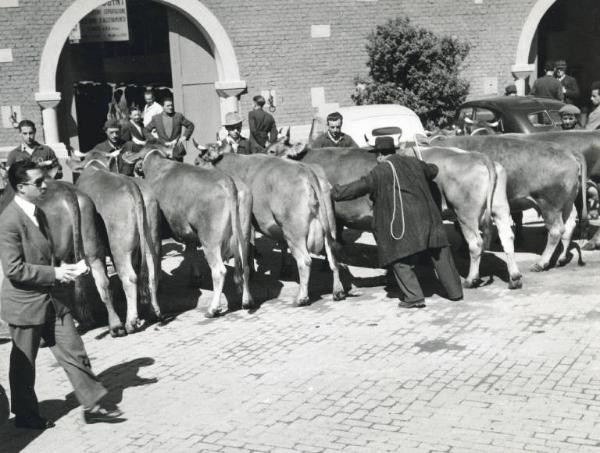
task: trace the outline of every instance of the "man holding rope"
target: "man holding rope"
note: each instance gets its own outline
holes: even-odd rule
[[[433,262],[436,273],[450,300],[460,300],[463,296],[460,278],[455,266],[444,229],[440,211],[433,199],[429,185],[438,173],[437,167],[414,158],[395,154],[393,137],[377,137],[374,150],[378,155],[379,164],[368,174],[357,181],[344,185],[335,185],[331,191],[335,202],[353,199],[369,194],[373,202],[373,230],[378,249],[379,263],[381,267],[391,267],[404,297],[398,306],[402,308],[421,308],[425,306],[423,292],[414,271],[414,266],[423,258]]]

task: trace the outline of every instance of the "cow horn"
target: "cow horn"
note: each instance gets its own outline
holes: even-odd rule
[[[471,118],[467,117],[465,117],[464,120],[464,122],[471,125],[475,123],[474,122]]]
[[[72,150],[73,156],[80,158],[85,158],[85,153],[83,153],[76,149],[74,149]]]
[[[369,139],[365,133],[364,136],[366,143],[370,146],[372,146],[369,141]]]

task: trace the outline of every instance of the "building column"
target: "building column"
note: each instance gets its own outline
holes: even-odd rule
[[[42,125],[44,136],[44,142],[53,149],[56,155],[60,159],[68,158],[68,153],[66,147],[62,142],[60,144],[57,112],[56,108],[61,99],[61,92],[39,92],[35,94],[35,99],[42,109]]]
[[[239,111],[239,97],[246,92],[247,85],[245,81],[238,80],[236,81],[219,81],[215,82],[215,88],[221,99],[221,120],[224,121],[226,113],[235,111]]]
[[[511,72],[516,78],[515,84],[517,88],[517,94],[523,97],[526,93],[526,85],[525,85],[527,77],[534,75],[536,70],[536,64],[516,64],[511,67]]]

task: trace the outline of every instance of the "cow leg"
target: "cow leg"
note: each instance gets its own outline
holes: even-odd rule
[[[518,268],[514,251],[514,235],[510,223],[510,212],[508,207],[508,203],[502,207],[497,206],[494,201],[492,208],[492,214],[494,222],[497,228],[499,238],[506,257],[507,266],[509,275],[509,289],[518,289],[522,287],[522,275]]]
[[[328,263],[330,268],[332,272],[333,284],[333,300],[337,301],[344,300],[346,296],[340,277],[339,272],[339,264],[335,255],[333,252],[333,246],[335,245],[330,242],[330,238],[326,235],[324,243]]]
[[[548,231],[548,236],[546,246],[542,254],[537,262],[531,266],[531,271],[536,272],[547,270],[550,264],[550,260],[565,231],[565,227],[563,222],[561,213],[555,208],[548,205],[548,203],[543,200],[536,200],[541,211]]]
[[[312,261],[306,245],[306,236],[301,236],[298,240],[286,239],[291,252],[297,263],[299,279],[299,289],[296,300],[296,306],[301,307],[310,305],[310,300],[308,294],[308,287]]]
[[[160,261],[160,255],[156,256],[156,248],[153,248],[155,244],[150,244],[150,246],[146,248],[145,255],[146,253],[146,262],[148,270],[148,289],[150,297],[150,301],[155,315],[157,319],[162,320],[163,317],[158,303],[158,299],[157,295],[158,291],[158,276],[156,263]],[[145,285],[145,282],[141,283]]]
[[[279,278],[286,278],[291,276],[292,272],[290,267],[288,263],[289,262],[288,255],[288,245],[284,240],[278,243],[281,250],[281,265],[279,274]]]
[[[208,318],[212,318],[222,314],[221,305],[221,300],[226,274],[226,269],[221,254],[220,246],[210,246],[206,245],[203,247],[206,260],[211,270],[211,274],[213,283],[213,297],[211,302],[205,315]]]
[[[94,282],[101,300],[106,307],[108,315],[109,329],[111,336],[114,337],[124,336],[126,332],[120,319],[114,308],[112,296],[109,287],[109,280],[107,275],[105,262],[101,259],[96,258],[90,261],[90,266]]]
[[[184,258],[184,261],[190,265],[190,285],[193,287],[198,287],[200,283],[201,277],[201,272],[198,257],[197,245],[192,242],[186,241],[184,244],[184,250],[183,254]]]
[[[128,333],[133,333],[140,325],[138,313],[137,301],[138,289],[137,285],[138,281],[137,275],[132,265],[133,255],[131,251],[121,253],[117,252],[113,252],[113,259],[116,271],[122,283],[127,302],[127,311],[125,327]]]
[[[514,242],[520,244],[523,240],[523,211],[515,211],[510,213],[514,223],[514,238],[515,236]]]
[[[478,286],[481,282],[479,271],[480,263],[483,250],[483,240],[479,231],[477,219],[473,219],[469,222],[457,212],[458,222],[460,225],[463,237],[467,243],[469,249],[470,261],[469,272],[463,284],[464,288],[473,288]]]
[[[577,224],[577,213],[574,206],[566,217],[565,226],[564,232],[561,238],[561,240],[563,247],[560,255],[557,260],[557,266],[564,266],[570,261],[571,257],[569,250],[571,243],[572,237]]]

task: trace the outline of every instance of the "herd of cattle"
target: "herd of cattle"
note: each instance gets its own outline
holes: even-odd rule
[[[161,241],[169,237],[185,244],[185,256],[192,264],[192,278],[199,278],[197,247],[201,247],[212,274],[213,297],[206,314],[210,317],[222,314],[222,293],[226,272],[225,261],[234,257],[235,282],[239,286],[244,309],[254,305],[249,285],[255,230],[287,248],[296,260],[300,282],[296,305],[309,305],[308,289],[312,255],[325,251],[333,277],[333,299],[342,300],[346,294],[340,279],[337,253],[342,227],[365,231],[372,229],[372,201],[368,198],[332,203],[330,185],[348,183],[365,175],[378,163],[375,155],[363,149],[337,148],[310,149],[302,144],[289,144],[289,135],[271,146],[265,155],[237,155],[227,145],[200,147],[195,166],[168,160],[168,151],[155,144],[121,156],[125,161],[134,164],[141,179],[118,174],[115,158],[102,153],[88,152],[83,160],[72,158],[68,164],[80,174],[75,185],[61,181],[48,181],[48,194],[40,205],[47,216],[57,257],[71,263],[84,258],[90,267],[95,287],[108,312],[110,334],[116,337],[139,328],[138,301],[149,301],[157,318],[162,318],[157,296],[161,262]],[[515,261],[511,213],[519,236],[520,211],[535,206],[548,228],[547,245],[531,271],[547,270],[560,241],[563,245],[556,264],[565,265],[578,217],[581,225],[587,220],[586,181],[600,178],[600,132],[574,131],[525,135],[438,137],[426,145],[404,150],[440,167],[436,181],[448,209],[452,212],[468,245],[471,265],[463,286],[474,287],[480,283],[479,266],[483,250],[489,244],[493,221],[506,256],[510,288],[521,288],[522,276]],[[114,308],[106,266],[106,257],[110,255],[127,299],[127,318],[123,325]],[[85,287],[79,279],[75,284],[75,314],[82,323],[91,322]],[[583,248],[600,248],[599,232]],[[0,201],[0,213],[12,197],[7,190]]]

